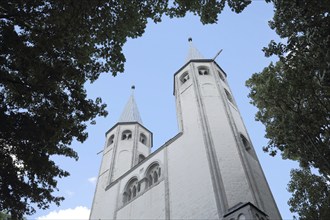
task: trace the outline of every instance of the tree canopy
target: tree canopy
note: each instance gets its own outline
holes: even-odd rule
[[[303,220],[316,219],[328,219],[330,215],[330,186],[325,177],[314,174],[307,168],[302,169],[293,169],[291,172],[291,179],[288,185],[288,191],[294,194],[287,203],[291,206],[290,211],[299,213],[299,219]]]
[[[122,48],[127,39],[142,36],[148,21],[159,22],[163,14],[173,17],[182,17],[189,11],[201,17],[202,23],[214,23],[226,4],[235,12],[240,12],[251,2],[243,0],[239,1],[231,0],[206,1],[200,0],[187,1],[183,0],[168,1],[114,0],[107,1],[73,0],[61,1],[49,0],[9,0],[0,2],[0,159],[0,210],[8,210],[14,219],[20,218],[25,214],[33,214],[35,210],[33,204],[42,209],[48,208],[51,202],[59,205],[64,198],[60,196],[54,196],[53,192],[57,190],[57,182],[58,178],[66,177],[70,174],[56,165],[52,158],[54,154],[78,159],[78,154],[69,146],[74,139],[82,142],[87,138],[86,125],[98,116],[107,116],[105,105],[99,97],[95,101],[88,98],[83,84],[97,80],[100,74],[109,72],[113,75],[124,71],[125,58],[122,52]]]
[[[330,178],[330,70],[330,40],[329,35],[330,27],[329,16],[330,4],[320,1],[302,1],[292,2],[275,1],[275,15],[270,25],[282,38],[286,39],[288,43],[276,43],[272,41],[264,50],[267,56],[278,55],[279,61],[275,64],[271,64],[260,73],[256,73],[247,82],[247,86],[251,88],[250,96],[253,104],[257,106],[259,110],[255,118],[266,125],[266,137],[271,139],[265,149],[273,155],[280,149],[284,158],[298,160],[302,167],[316,167],[323,174]]]
[[[197,0],[151,1],[131,0],[90,1],[20,0],[9,0],[0,2],[0,189],[0,210],[8,210],[13,218],[20,218],[25,214],[31,214],[35,212],[33,204],[42,209],[48,208],[50,203],[60,204],[64,197],[52,195],[57,189],[57,180],[70,174],[56,165],[52,159],[53,154],[78,159],[78,154],[69,146],[74,139],[82,142],[87,138],[86,125],[98,116],[107,116],[106,107],[100,98],[93,100],[89,99],[84,88],[84,83],[96,81],[101,73],[109,73],[115,76],[124,70],[125,56],[121,50],[127,39],[142,36],[148,21],[160,22],[163,14],[172,17],[183,17],[188,12],[198,15],[203,24],[216,22],[226,3],[234,12],[239,13],[251,2],[244,0],[217,0],[211,1]],[[286,42],[272,42],[264,49],[266,56],[276,55],[280,58],[277,63],[271,64],[260,73],[255,73],[247,83],[251,90],[250,97],[259,110],[255,118],[266,125],[266,136],[270,141],[264,149],[274,156],[279,150],[283,157],[299,161],[304,170],[314,167],[318,169],[321,177],[329,180],[330,165],[329,132],[330,108],[329,104],[330,32],[329,10],[330,4],[326,1],[313,0],[307,1],[287,1],[265,0],[274,4],[274,17],[269,26]],[[292,190],[302,190],[300,176],[310,177],[310,173],[302,172],[292,177]],[[296,208],[298,199],[294,199],[289,203],[300,216],[306,216],[302,209]]]
[[[269,139],[268,145],[263,148],[273,156],[279,151],[284,159],[297,160],[302,169],[292,171],[288,190],[294,194],[289,203],[292,211],[296,211],[301,219],[326,219],[330,212],[329,199],[330,164],[330,39],[329,35],[330,31],[330,5],[328,1],[313,0],[309,1],[274,1],[275,12],[273,19],[270,23],[270,27],[286,42],[271,42],[264,50],[266,56],[276,55],[280,60],[274,64],[272,63],[261,72],[254,74],[247,82],[247,86],[251,88],[250,95],[252,102],[258,109],[256,119],[262,122],[266,128],[266,133],[265,137]],[[310,168],[316,168],[315,175],[310,172]]]

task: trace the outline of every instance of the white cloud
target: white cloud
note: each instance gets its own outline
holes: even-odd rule
[[[87,207],[79,206],[72,209],[71,208],[57,211],[53,211],[51,212],[47,215],[39,217],[38,220],[50,220],[71,219],[78,219],[80,220],[89,219],[90,210]]]
[[[88,180],[91,184],[95,185],[93,184],[96,184],[97,178],[95,177],[90,177],[92,178],[88,178]]]

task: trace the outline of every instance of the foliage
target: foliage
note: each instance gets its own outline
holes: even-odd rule
[[[142,35],[148,21],[160,22],[162,14],[166,14],[172,17],[182,17],[189,11],[200,16],[202,23],[213,23],[217,21],[217,16],[223,9],[226,1],[234,12],[241,12],[250,2],[243,0],[239,1],[229,0],[207,1],[202,0],[186,1],[182,0],[168,1],[115,0],[109,1],[70,0],[64,1],[44,0],[27,1],[19,0],[9,0],[0,2],[0,147],[0,210],[7,209],[14,219],[21,218],[23,214],[34,214],[33,204],[42,209],[48,208],[50,203],[59,204],[63,197],[52,195],[57,189],[57,179],[70,175],[67,171],[63,170],[55,164],[51,157],[55,155],[59,155],[78,159],[78,155],[70,146],[72,140],[76,139],[82,143],[87,137],[86,123],[97,116],[106,116],[105,104],[98,98],[94,100],[88,99],[84,87],[86,81],[94,82],[102,72],[111,72],[114,76],[118,73],[124,71],[125,58],[122,52],[122,47],[128,38],[135,38]]]
[[[272,41],[264,50],[267,56],[278,54],[280,61],[275,64],[271,64],[260,73],[254,74],[247,82],[247,86],[251,88],[250,96],[254,105],[259,109],[256,118],[266,125],[266,137],[270,139],[268,145],[264,149],[274,156],[279,149],[282,153],[282,157],[299,161],[302,167],[317,167],[321,173],[329,177],[330,173],[330,96],[330,62],[330,39],[328,35],[330,30],[329,5],[321,1],[274,1],[275,7],[275,14],[270,26],[283,38],[287,38],[287,43],[276,43]]]
[[[293,169],[291,172],[291,180],[288,186],[288,191],[294,194],[288,203],[291,206],[290,211],[299,213],[300,220],[319,219],[328,219],[330,215],[330,186],[326,178],[311,173],[310,169]]]
[[[309,1],[286,1],[266,0],[274,3],[275,11],[273,19],[269,24],[284,41],[277,43],[273,41],[264,50],[266,56],[276,55],[280,60],[274,64],[272,63],[261,72],[253,74],[246,84],[251,90],[249,96],[253,100],[250,102],[258,108],[256,119],[262,122],[266,128],[266,136],[269,140],[268,145],[264,147],[264,151],[269,152],[273,157],[279,150],[283,158],[298,161],[303,170],[293,170],[291,174],[291,180],[289,184],[289,191],[294,193],[290,200],[291,210],[297,212],[301,219],[325,219],[329,214],[330,144],[330,35],[330,4],[326,1],[313,0]],[[309,168],[316,168],[320,175],[310,173]]]
[[[6,214],[6,212],[4,212],[0,211],[0,220],[7,220],[8,219],[9,220],[10,219],[10,215]]]
[[[12,215],[9,215],[7,211],[0,211],[0,220],[11,220],[14,219],[10,216]],[[26,220],[25,216],[24,218],[20,218],[23,220]]]

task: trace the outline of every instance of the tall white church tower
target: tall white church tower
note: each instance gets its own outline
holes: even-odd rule
[[[106,134],[106,139],[101,166],[91,212],[90,219],[226,219],[230,220],[257,219],[281,219],[280,215],[237,107],[233,98],[226,78],[226,74],[214,60],[204,58],[191,43],[187,61],[174,75],[174,91],[180,132],[154,152],[150,154],[150,149],[152,145],[152,133],[143,125],[132,94],[118,123],[111,128]]]

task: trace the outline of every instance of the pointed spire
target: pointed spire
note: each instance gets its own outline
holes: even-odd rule
[[[119,122],[137,122],[141,124],[142,126],[142,120],[139,113],[134,97],[134,91],[135,87],[134,85],[131,87],[132,91],[131,95],[123,111],[119,120]]]
[[[188,55],[186,59],[187,62],[193,59],[204,59],[204,58],[201,54],[194,46],[192,42],[192,38],[190,38],[188,39],[189,45],[189,50]]]

